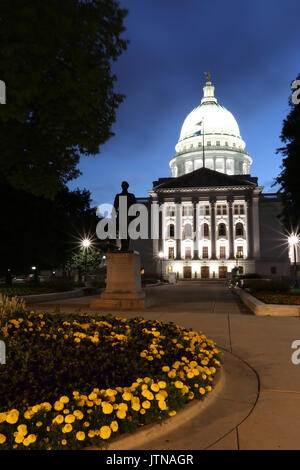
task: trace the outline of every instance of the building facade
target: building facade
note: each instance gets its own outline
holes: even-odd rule
[[[161,178],[153,182],[153,188],[149,192],[149,199],[143,202],[150,208],[156,205],[159,209],[158,238],[136,241],[135,246],[141,253],[144,269],[149,272],[161,272],[165,277],[170,272],[176,273],[177,278],[191,279],[224,278],[235,268],[241,273],[257,273],[272,277],[289,277],[289,267],[288,247],[285,243],[284,233],[278,217],[281,210],[280,199],[277,194],[264,194],[256,178],[249,175],[252,159],[245,150],[245,143],[240,134],[239,127],[231,112],[219,104],[214,95],[214,87],[209,78],[203,89],[203,97],[199,106],[188,115],[183,124],[178,142],[175,147],[176,152],[170,162],[172,177]]]

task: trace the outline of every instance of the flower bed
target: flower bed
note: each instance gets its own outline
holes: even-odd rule
[[[0,403],[0,449],[78,449],[90,446],[102,447],[120,433],[131,432],[146,424],[159,421],[173,415],[188,402],[194,398],[203,399],[212,389],[214,377],[220,364],[219,352],[214,343],[204,335],[181,328],[172,323],[166,324],[156,321],[148,321],[138,318],[128,320],[112,316],[100,317],[93,316],[36,314],[32,312],[21,314],[8,321],[2,332],[7,345],[6,365],[0,365],[1,376]]]
[[[265,303],[270,304],[291,305],[300,305],[300,296],[299,294],[287,293],[281,293],[261,292],[256,292],[251,295],[253,295],[258,299]]]

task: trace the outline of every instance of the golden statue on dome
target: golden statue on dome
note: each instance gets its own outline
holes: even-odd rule
[[[205,72],[206,76],[206,82],[210,82],[210,72]]]

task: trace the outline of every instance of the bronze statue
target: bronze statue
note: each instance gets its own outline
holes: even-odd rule
[[[128,251],[130,240],[128,232],[128,227],[130,223],[136,217],[128,216],[128,211],[131,205],[136,204],[136,199],[134,193],[128,193],[128,189],[129,185],[126,181],[123,181],[121,185],[122,189],[122,192],[117,194],[114,201],[114,207],[116,211],[117,215],[117,219],[116,221],[118,237],[119,237],[121,241],[121,246],[120,251]],[[123,230],[125,229],[126,233],[125,232],[126,238],[120,238],[120,203],[119,198],[122,197],[126,197],[127,205],[127,213],[123,215],[126,216],[126,221],[127,223]]]

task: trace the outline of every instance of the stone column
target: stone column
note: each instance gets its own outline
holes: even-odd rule
[[[248,253],[247,258],[251,258],[253,257],[252,248],[253,243],[252,236],[252,228],[251,224],[252,220],[252,201],[251,196],[247,196],[246,201],[246,209],[247,221],[246,219],[247,226],[247,230],[246,234],[247,240],[247,251]]]
[[[260,228],[259,219],[259,196],[260,195],[257,194],[253,195],[252,204],[252,230],[253,250],[253,254],[255,259],[259,259],[260,257],[260,233],[259,226]]]
[[[175,226],[176,248],[176,259],[180,260],[181,258],[181,248],[182,228],[182,211],[181,200],[182,199],[178,198],[175,201],[176,205],[175,212],[176,219]]]
[[[232,206],[233,204],[233,200],[232,198],[228,198],[227,202],[228,208],[228,216],[229,236],[229,257],[230,259],[234,259],[235,256],[234,251],[234,237],[233,218],[233,210]]]
[[[211,225],[210,229],[211,235],[210,240],[211,238],[211,259],[216,259],[216,234],[215,215],[215,206],[216,200],[215,198],[211,198],[210,201],[210,209]]]
[[[193,200],[193,230],[194,234],[193,247],[193,251],[194,255],[193,258],[197,260],[199,259],[198,248],[198,209],[197,200]]]

